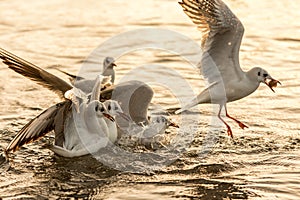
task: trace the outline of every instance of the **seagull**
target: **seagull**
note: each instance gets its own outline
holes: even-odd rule
[[[174,128],[179,128],[179,126],[163,115],[157,115],[159,116],[154,116],[150,117],[150,122],[148,127],[151,129],[154,129],[157,134],[164,134],[166,129],[171,126],[176,127]]]
[[[118,67],[117,66],[115,63],[115,62],[114,58],[110,57],[106,57],[103,62],[103,66],[102,75],[105,76],[111,76],[111,83],[114,84],[115,80],[115,72],[114,67]]]
[[[105,120],[107,119],[113,122],[115,121],[113,117],[109,115],[107,110],[104,104],[99,101],[102,75],[96,78],[95,85],[89,100],[87,96],[85,99],[81,99],[81,103],[80,105],[79,112],[74,112],[69,116],[65,125],[65,131],[64,133],[65,139],[62,147],[55,145],[49,147],[53,152],[61,156],[66,157],[76,157],[85,155],[96,152],[101,148],[106,147],[111,136],[110,137],[111,132]],[[74,94],[71,100],[74,100],[76,94]]]
[[[68,97],[67,92],[74,89],[74,87],[60,78],[25,60],[9,52],[4,49],[0,48],[0,58],[9,68],[22,75],[34,81],[57,94],[63,101],[52,106],[45,110],[39,115],[30,121],[19,131],[15,137],[5,149],[6,153],[18,151],[17,150],[22,146],[37,140],[44,136],[51,131],[55,131],[55,146],[63,147],[65,142],[66,123],[69,123],[68,119],[72,112],[72,106],[73,100]],[[137,123],[142,122],[147,122],[147,111],[153,95],[153,90],[145,83],[138,81],[130,81],[111,86],[102,91],[101,92],[101,102],[111,98],[121,103],[122,110],[127,112],[132,120]],[[77,97],[81,92],[77,90],[73,92]],[[70,94],[72,97],[72,91]]]
[[[163,115],[157,115],[159,116],[154,116],[150,117],[150,121],[148,125],[144,126],[142,130],[138,134],[140,143],[143,145],[147,146],[151,146],[152,141],[155,136],[165,134],[166,129],[170,127],[171,126],[177,128],[179,128],[179,126],[173,122]]]
[[[265,83],[274,92],[273,87],[276,87],[278,83],[281,84],[278,80],[273,79],[267,71],[259,67],[255,67],[246,72],[241,69],[239,62],[239,51],[244,31],[244,27],[240,21],[232,12],[224,2],[220,0],[183,0],[178,3],[182,6],[184,11],[198,27],[203,32],[202,39],[202,48],[203,52],[199,67],[209,86],[205,89],[194,99],[175,113],[178,114],[198,104],[203,104],[208,103],[219,104],[219,109],[218,118],[226,125],[228,135],[233,137],[231,128],[221,116],[222,109],[225,108],[226,117],[227,117],[233,120],[243,129],[248,127],[243,123],[228,114],[227,110],[226,103],[241,99],[251,94],[259,87],[260,83]]]
[[[92,89],[95,84],[95,80],[91,80],[84,78],[83,77],[74,75],[59,69],[57,70],[69,76],[69,79],[72,85],[76,86],[78,88],[87,93],[91,92]],[[115,80],[115,72],[114,67],[118,67],[117,66],[115,63],[115,59],[111,57],[106,57],[103,62],[103,68],[101,74],[103,76],[108,77],[105,79],[103,79],[103,84],[107,85],[114,84]]]
[[[73,131],[77,129],[71,126],[73,125],[69,119],[72,115],[71,108],[72,110],[72,101],[65,99],[65,101],[52,106],[33,119],[23,127],[5,149],[6,154],[11,151],[15,151],[25,144],[35,141],[42,137],[54,129],[55,135],[55,143],[54,147],[50,149],[62,156],[69,157],[79,156],[87,154],[87,150],[83,151],[76,146],[80,145],[79,140],[73,139],[77,137]],[[109,118],[110,120],[114,120],[109,114],[105,113],[106,111],[105,107],[99,101],[99,96],[93,91],[92,98],[93,102],[90,102],[86,109],[86,110],[81,109],[81,114],[84,115],[83,122],[87,124],[87,128],[94,127],[95,123],[91,117],[97,115],[98,118],[105,117]],[[13,59],[10,54],[6,53],[4,62],[9,65],[9,67],[22,74],[22,73],[26,74],[24,70],[28,70],[27,74],[32,76],[39,68],[35,67],[29,63],[25,63],[24,60],[20,60],[16,57]],[[60,147],[63,151],[65,146],[70,149],[74,149],[79,151],[66,152],[70,154],[61,153],[57,149]],[[43,73],[38,73],[42,78],[45,74],[45,80],[54,75],[48,74],[44,71],[39,71]],[[89,150],[93,147],[94,148],[99,146],[99,144],[103,144],[103,140],[98,143],[94,143],[89,146],[85,145]],[[103,132],[108,135],[108,129],[104,119],[103,122],[100,126],[105,129]],[[85,129],[90,131],[81,138],[87,135],[90,139],[91,137],[91,130]],[[52,80],[63,81],[53,77],[48,80]],[[1,48],[0,56],[3,60],[3,53]],[[57,87],[52,86],[50,87],[55,89],[58,88],[58,84]],[[99,90],[99,86],[97,86],[95,91]],[[85,131],[86,130],[81,130],[80,134]],[[97,81],[98,85],[100,85],[100,81]],[[90,140],[95,142],[95,138]],[[23,62],[21,66],[19,61]],[[67,87],[62,87],[59,89],[66,88]]]
[[[106,147],[110,138],[110,134],[109,129],[106,122],[105,122],[104,118],[108,118],[110,120],[114,119],[111,117],[107,117],[107,111],[102,103],[98,100],[93,100],[86,105],[83,103],[80,109],[80,114],[75,122],[66,123],[65,139],[62,147],[55,145],[51,146],[48,148],[58,155],[65,157],[77,157],[86,155],[97,151],[101,148]]]

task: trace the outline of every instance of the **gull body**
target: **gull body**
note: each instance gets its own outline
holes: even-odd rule
[[[91,92],[93,87],[95,84],[95,80],[91,79],[87,79],[82,77],[71,74],[62,70],[58,70],[61,72],[69,76],[69,79],[72,84],[86,93],[90,93]],[[118,67],[116,66],[114,58],[110,57],[106,57],[103,62],[103,66],[102,71],[100,75],[107,77],[106,79],[103,79],[103,84],[107,85],[114,84],[115,78],[115,71],[114,67]]]
[[[55,145],[51,146],[50,149],[57,154],[64,157],[76,157],[85,155],[93,153],[106,146],[108,142],[107,135],[109,134],[107,125],[104,119],[105,118],[104,113],[106,112],[102,103],[95,100],[90,102],[87,106],[82,104],[80,108],[80,113],[77,119],[70,119],[73,121],[66,123],[66,127],[65,138],[64,143],[62,147]]]
[[[65,122],[64,142],[62,146],[53,145],[50,149],[57,154],[64,157],[74,157],[86,155],[97,151],[107,145],[110,133],[106,122],[104,118],[112,120],[112,117],[108,115],[104,104],[99,101],[101,82],[101,77],[97,77],[90,99],[81,99],[82,103],[80,105],[79,112],[74,111]]]
[[[203,33],[202,38],[202,47],[203,53],[198,66],[207,82],[208,87],[202,91],[199,95],[190,102],[174,113],[178,114],[198,104],[209,103],[219,104],[220,106],[218,117],[226,126],[228,135],[233,137],[231,128],[230,127],[221,116],[221,112],[224,106],[227,117],[237,122],[242,129],[247,128],[247,126],[238,120],[230,116],[227,111],[226,103],[241,99],[251,94],[259,87],[260,83],[264,83],[272,89],[279,81],[273,79],[267,71],[259,67],[255,67],[246,72],[241,69],[239,62],[239,52],[242,39],[244,32],[244,27],[240,21],[232,12],[222,0],[183,0],[179,3],[183,8],[185,13],[187,14]]]
[[[178,125],[177,125],[171,121],[166,117],[162,115],[157,115],[159,116],[153,116],[150,118],[150,122],[148,126],[148,129],[152,129],[154,133],[159,134],[164,134],[166,129],[170,126],[176,127],[179,128]],[[147,130],[146,132],[148,132]],[[146,134],[147,136],[147,133]]]
[[[110,57],[106,57],[103,62],[103,69],[101,74],[104,76],[110,76],[111,78],[111,83],[114,84],[115,80],[115,71],[114,67],[118,66],[115,63],[115,62],[114,58]]]
[[[140,143],[146,146],[151,146],[151,144],[153,140],[155,137],[156,136],[165,134],[166,129],[171,126],[178,128],[179,128],[179,126],[172,122],[166,117],[162,115],[158,115],[160,116],[154,116],[150,118],[150,121],[148,125],[142,128],[144,129],[139,133],[140,141]]]

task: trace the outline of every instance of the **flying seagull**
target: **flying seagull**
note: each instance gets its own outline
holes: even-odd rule
[[[232,12],[224,2],[220,0],[183,0],[178,3],[182,6],[184,11],[198,27],[202,32],[202,46],[203,54],[199,66],[200,69],[209,86],[205,89],[194,99],[175,113],[178,114],[198,104],[211,103],[220,105],[218,116],[221,121],[226,125],[228,135],[233,137],[231,128],[221,116],[221,112],[224,106],[227,117],[233,120],[243,129],[248,127],[243,123],[228,114],[227,110],[226,103],[241,99],[251,94],[259,87],[260,83],[265,83],[274,92],[273,87],[276,87],[279,81],[272,78],[270,74],[265,70],[259,67],[255,67],[245,73],[241,68],[239,62],[239,51],[244,31],[244,27],[240,21]]]

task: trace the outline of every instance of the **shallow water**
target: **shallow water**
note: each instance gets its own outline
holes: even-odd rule
[[[187,114],[188,123],[197,128],[193,141],[179,154],[170,165],[142,173],[132,173],[115,170],[103,165],[91,156],[73,159],[67,159],[56,156],[43,145],[54,140],[50,135],[38,142],[26,146],[14,154],[10,169],[7,163],[1,164],[0,198],[50,198],[68,197],[106,199],[283,199],[300,199],[300,130],[299,123],[300,113],[299,104],[300,66],[299,55],[300,45],[299,2],[292,0],[283,1],[269,0],[230,0],[226,1],[243,23],[246,30],[241,50],[241,63],[245,71],[252,66],[261,66],[268,70],[274,78],[279,79],[283,85],[277,88],[275,94],[264,86],[247,98],[228,105],[229,112],[251,127],[246,130],[240,130],[235,124],[231,123],[235,137],[233,141],[227,137],[224,128],[213,131],[210,124],[216,120],[211,117],[213,107],[206,105],[201,105],[193,112]],[[80,69],[83,61],[93,50],[113,36],[140,28],[165,28],[184,35],[199,43],[200,35],[196,28],[183,12],[177,1],[169,0],[135,1],[131,0],[123,1],[118,0],[108,1],[55,1],[45,2],[37,1],[1,0],[0,5],[0,37],[1,47],[46,69],[66,79],[67,77],[55,70],[53,65],[62,64],[59,68],[76,74]],[[0,101],[0,146],[5,147],[19,130],[32,118],[39,114],[42,110],[60,101],[56,95],[13,72],[1,63],[0,70],[0,89],[2,97]],[[158,64],[174,70],[191,85],[195,93],[201,91],[205,85],[200,75],[195,72],[195,68],[181,58],[163,50],[154,50],[140,49],[117,58],[117,82],[121,80],[128,72],[146,64]],[[157,77],[152,75],[150,71],[146,73],[140,72],[139,76],[151,81],[156,93],[153,102],[160,108],[174,107],[177,102],[172,93],[155,84]],[[184,126],[179,116],[170,116],[173,120]],[[184,49],[184,41],[172,41]],[[210,141],[213,147],[205,152],[205,147]],[[165,69],[161,71],[162,76],[169,76]],[[176,135],[176,131],[172,129],[170,135]],[[195,54],[191,48],[187,53]],[[108,52],[119,46],[115,45]]]

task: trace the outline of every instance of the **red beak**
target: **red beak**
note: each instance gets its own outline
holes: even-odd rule
[[[110,115],[106,113],[103,113],[103,116],[107,118],[113,122],[115,122],[115,119]]]

